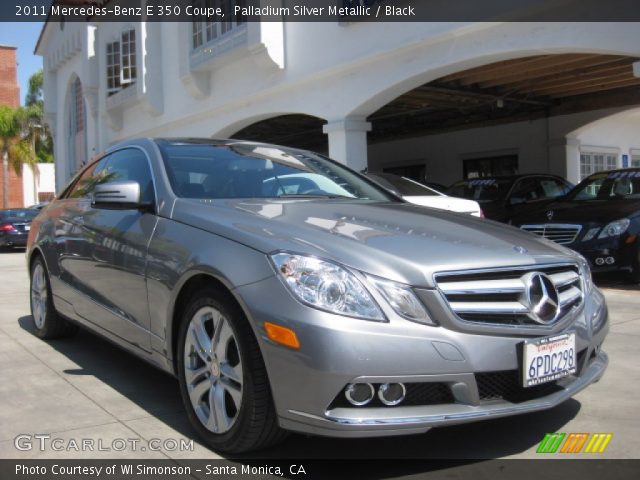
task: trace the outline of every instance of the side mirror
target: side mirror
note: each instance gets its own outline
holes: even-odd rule
[[[92,202],[92,206],[107,208],[137,208],[141,206],[141,199],[140,201],[141,191],[140,184],[135,181],[123,181],[95,185]]]

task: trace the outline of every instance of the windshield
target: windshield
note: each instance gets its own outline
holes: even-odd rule
[[[5,210],[0,211],[0,218],[7,219],[11,218],[12,219],[20,219],[29,221],[39,214],[39,210],[29,209],[11,209]]]
[[[605,200],[615,198],[629,198],[640,199],[640,170],[634,171],[627,171],[603,172],[592,175],[575,187],[568,195],[568,199],[576,201],[599,200]]]
[[[495,201],[503,199],[507,194],[512,183],[512,179],[486,178],[480,178],[478,179],[466,180],[458,182],[447,189],[445,193],[451,196],[465,198],[474,200],[480,203]]]
[[[371,173],[368,176],[390,190],[399,192],[403,196],[438,196],[442,194],[432,189],[413,180],[393,174],[385,173]]]
[[[222,199],[227,198],[283,198],[288,197],[311,198],[338,198],[365,199],[379,201],[394,201],[394,197],[361,176],[333,161],[314,153],[266,145],[245,144],[241,143],[226,145],[160,142],[171,186],[177,196],[188,198]]]

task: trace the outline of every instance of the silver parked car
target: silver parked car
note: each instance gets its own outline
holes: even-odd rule
[[[604,297],[592,283],[588,265],[581,256],[561,246],[510,227],[465,215],[423,208],[405,202],[350,169],[312,152],[237,140],[145,139],[117,145],[78,174],[60,195],[32,224],[27,252],[31,283],[31,307],[37,333],[42,339],[69,335],[81,324],[177,377],[188,416],[200,436],[216,450],[239,453],[276,443],[288,431],[339,437],[363,437],[420,433],[436,427],[547,409],[564,401],[601,377],[609,361],[601,346],[609,328]]]

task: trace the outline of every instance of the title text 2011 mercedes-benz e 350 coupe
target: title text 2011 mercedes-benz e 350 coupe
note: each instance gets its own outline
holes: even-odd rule
[[[546,409],[565,400],[601,377],[608,361],[600,347],[609,328],[604,297],[592,283],[588,265],[582,257],[561,246],[510,227],[468,216],[408,204],[348,168],[312,152],[234,140],[144,139],[117,145],[85,168],[33,222],[27,252],[31,283],[31,308],[38,335],[47,339],[72,333],[79,323],[177,376],[188,416],[197,432],[215,449],[233,453],[275,444],[287,430],[338,437],[361,437],[419,433],[435,427]]]

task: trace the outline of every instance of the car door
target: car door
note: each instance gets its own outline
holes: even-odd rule
[[[84,226],[85,214],[91,210],[91,199],[94,187],[101,182],[107,162],[107,158],[102,158],[86,167],[85,169],[52,207],[51,215],[52,223],[50,230],[53,245],[53,249],[45,249],[56,307],[62,313],[71,317],[78,315],[78,309],[82,303],[87,302],[89,293],[86,288],[84,271],[91,255],[84,237],[86,232]],[[56,257],[51,259],[51,252]]]
[[[146,350],[150,349],[149,327],[150,323],[145,276],[147,248],[157,222],[155,211],[155,194],[149,162],[145,152],[138,148],[130,147],[108,154],[106,167],[101,175],[104,183],[135,180],[140,184],[142,202],[148,206],[144,208],[99,208],[92,204],[82,215],[82,250],[88,254],[83,255],[82,280],[84,291],[92,301],[82,303],[77,309],[81,316],[129,342]]]

